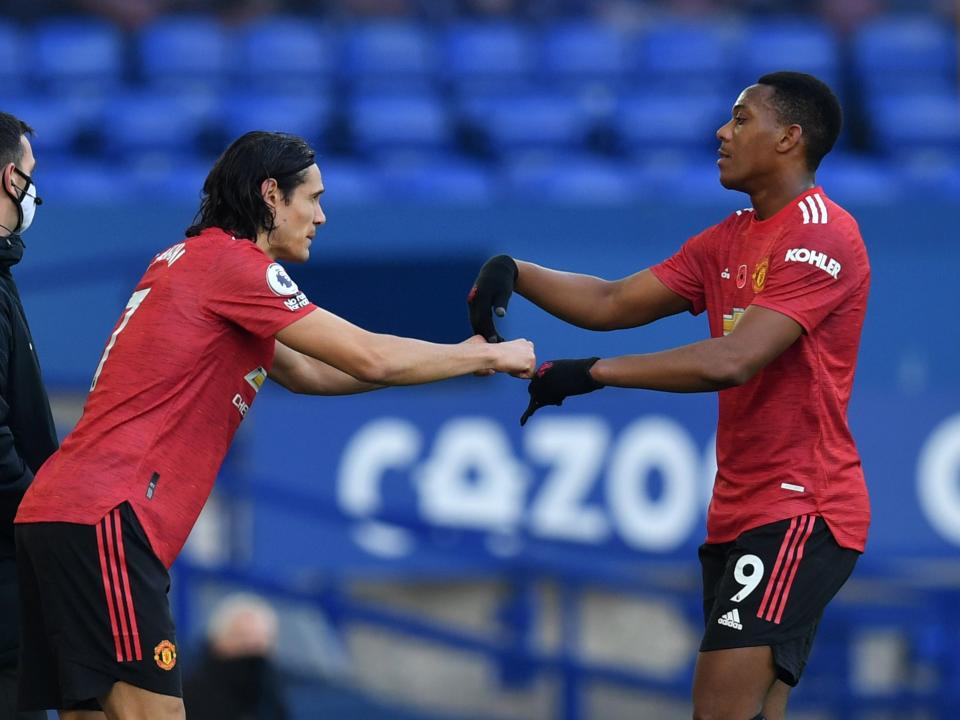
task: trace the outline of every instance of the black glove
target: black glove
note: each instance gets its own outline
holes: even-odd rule
[[[528,407],[519,420],[522,427],[536,410],[546,405],[555,405],[560,406],[566,397],[588,393],[605,387],[591,376],[590,370],[599,358],[593,358],[546,361],[536,370],[527,389],[531,397]]]
[[[504,315],[518,275],[518,269],[514,260],[506,255],[499,255],[490,259],[483,265],[467,298],[470,322],[474,333],[481,335],[489,342],[494,343],[503,341],[492,321],[491,308],[500,318]]]

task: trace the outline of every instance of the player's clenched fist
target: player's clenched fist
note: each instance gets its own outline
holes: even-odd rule
[[[495,370],[508,373],[515,376],[523,378],[530,378],[536,365],[536,358],[533,343],[525,339],[518,339],[510,341],[501,341],[498,346]]]
[[[590,370],[597,361],[597,357],[583,359],[546,361],[541,365],[533,376],[528,389],[530,401],[520,420],[521,427],[537,409],[546,405],[561,405],[566,397],[588,393],[605,387],[591,376]]]
[[[518,269],[514,260],[506,255],[499,255],[490,259],[483,265],[467,298],[470,322],[474,333],[481,335],[489,342],[498,343],[503,341],[493,322],[491,313],[495,312],[499,318],[505,316],[509,299],[513,291],[518,274]]]

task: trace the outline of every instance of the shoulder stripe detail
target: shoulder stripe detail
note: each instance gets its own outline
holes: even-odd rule
[[[805,200],[811,212],[811,223],[816,224],[820,223],[820,219],[819,210],[815,202],[811,196],[807,196]]]
[[[827,224],[828,218],[827,209],[823,200],[819,193],[815,193],[813,197],[816,201],[821,213],[822,222]]]
[[[826,224],[828,221],[828,214],[826,206],[818,192],[797,202],[803,217],[803,224]]]

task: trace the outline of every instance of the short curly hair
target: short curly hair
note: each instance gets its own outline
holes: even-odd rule
[[[834,146],[842,127],[842,109],[836,96],[828,85],[812,75],[789,71],[781,71],[763,75],[757,80],[758,84],[771,86],[774,90],[772,97],[772,104],[782,125],[798,124],[802,129],[806,144],[806,158],[808,167],[812,172],[818,168],[822,159]]]

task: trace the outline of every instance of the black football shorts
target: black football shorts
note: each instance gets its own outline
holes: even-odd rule
[[[850,576],[860,554],[855,550],[839,547],[822,517],[805,515],[754,528],[743,533],[734,542],[701,545],[699,555],[702,567],[705,629],[700,652],[751,646],[770,646],[779,679],[793,687],[797,684],[808,659],[820,619],[826,606]]]
[[[174,626],[167,598],[169,574],[153,552],[132,508],[126,503],[110,511],[97,525],[48,522],[18,524],[15,532],[22,618],[19,702],[20,710],[65,709],[99,710],[99,701],[118,680],[160,694],[182,697]]]

